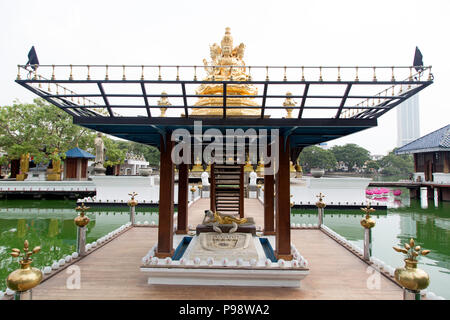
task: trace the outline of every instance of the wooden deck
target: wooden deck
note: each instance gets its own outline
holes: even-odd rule
[[[368,265],[333,240],[320,230],[292,230],[292,241],[303,256],[309,261],[310,273],[302,282],[302,288],[221,287],[197,286],[147,285],[147,275],[139,270],[141,259],[155,243],[157,239],[157,228],[136,227],[127,231],[101,248],[76,263],[81,272],[81,289],[66,289],[66,283],[70,275],[64,270],[46,281],[33,290],[33,299],[183,299],[230,299],[234,300],[247,299],[377,299],[402,299],[402,290],[390,280],[380,275],[380,285],[378,289],[368,289],[367,283],[371,274],[367,273]],[[189,208],[189,224],[195,225],[203,220],[203,212],[209,205],[209,199],[200,199]],[[245,214],[254,217],[257,225],[263,225],[263,207],[258,200],[245,199]]]

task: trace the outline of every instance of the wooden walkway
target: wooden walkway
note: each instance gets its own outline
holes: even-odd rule
[[[367,283],[371,274],[367,273],[368,265],[319,230],[292,230],[292,241],[303,256],[309,261],[310,273],[302,282],[302,288],[221,287],[201,286],[181,286],[147,285],[147,275],[139,270],[141,259],[155,243],[157,239],[157,228],[136,227],[127,231],[101,248],[76,263],[81,273],[81,289],[67,289],[66,284],[70,275],[64,270],[46,281],[33,290],[33,299],[175,299],[229,299],[233,300],[250,299],[378,299],[402,299],[402,290],[395,284],[383,276],[379,276],[379,289],[369,289]],[[189,224],[195,225],[202,220],[204,211],[209,205],[209,199],[201,199],[189,208]],[[246,215],[254,217],[257,224],[262,226],[263,207],[258,200],[246,199],[245,204]]]

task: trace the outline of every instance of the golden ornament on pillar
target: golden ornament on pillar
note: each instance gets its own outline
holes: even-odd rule
[[[167,93],[164,91],[160,93],[162,94],[161,98],[157,101],[157,105],[160,106],[161,115],[159,116],[164,117],[166,116],[166,113],[167,107],[172,105],[169,101],[167,97]]]
[[[233,39],[230,32],[230,28],[226,28],[225,34],[221,42],[220,46],[215,43],[210,46],[210,63],[205,58],[203,61],[207,76],[203,81],[250,81],[243,58],[245,46],[242,42],[239,46],[233,48]],[[251,84],[239,83],[228,83],[226,89],[226,105],[236,107],[244,107],[227,109],[226,113],[227,117],[238,116],[256,117],[260,115],[260,108],[244,108],[248,106],[254,107],[259,106],[255,99],[246,97],[245,96],[258,94],[257,88]],[[197,88],[196,95],[217,95],[217,97],[200,97],[194,105],[199,107],[192,110],[191,116],[223,116],[223,102],[224,86],[220,83],[204,83]],[[200,108],[203,106],[216,106],[221,108]]]
[[[24,242],[23,254],[21,256],[21,251],[17,248],[12,249],[11,256],[15,257],[19,257],[23,258],[19,261],[20,265],[20,269],[18,269],[9,274],[6,281],[7,287],[12,290],[19,292],[24,292],[33,288],[39,284],[42,280],[43,276],[41,271],[37,268],[31,267],[32,260],[30,256],[39,252],[41,248],[39,246],[35,247],[32,251],[29,251],[29,244],[27,239]]]
[[[367,203],[367,205],[365,208],[361,208],[362,211],[365,212],[366,216],[360,222],[361,225],[365,228],[369,229],[374,227],[375,225],[375,221],[371,218],[370,214],[376,211],[375,209],[370,207],[370,203]]]
[[[320,194],[315,196],[319,198],[318,202],[316,202],[316,206],[319,208],[325,208],[326,206],[325,201],[324,203],[323,199],[325,196],[324,194],[320,193],[318,193]]]
[[[199,158],[200,157],[197,157],[194,165],[192,169],[191,168],[191,172],[203,172],[203,168],[202,163]]]
[[[89,223],[90,219],[86,216],[85,215],[85,211],[89,210],[91,208],[85,206],[83,202],[81,205],[82,206],[77,206],[75,209],[75,210],[80,212],[80,215],[75,218],[74,220],[75,224],[79,227],[84,227]]]
[[[401,253],[406,254],[407,258],[405,260],[405,266],[401,268],[396,268],[394,275],[396,281],[402,286],[407,289],[414,291],[419,291],[424,289],[428,287],[430,281],[429,276],[426,272],[418,268],[417,267],[418,260],[417,259],[419,255],[426,256],[431,250],[424,250],[419,246],[415,246],[415,241],[411,238],[409,242],[404,244],[404,248],[393,247],[394,250]]]
[[[286,98],[284,102],[283,101],[283,106],[286,107],[285,109],[287,113],[286,119],[287,118],[292,118],[293,107],[295,107],[297,103],[291,98],[292,94],[291,92],[286,92]]]
[[[258,163],[258,165],[256,171],[258,177],[263,177],[264,175],[264,164],[261,159]]]
[[[139,195],[136,192],[133,192],[128,194],[131,196],[131,199],[127,202],[128,206],[133,207],[137,206],[138,204],[138,202],[135,198],[135,196]]]
[[[249,155],[247,155],[247,159],[244,166],[244,172],[253,172],[254,170],[250,160],[249,159]]]
[[[211,163],[209,160],[208,163],[207,167],[205,171],[207,172],[211,172]]]
[[[197,190],[195,186],[192,186],[190,189],[191,192],[193,193]]]

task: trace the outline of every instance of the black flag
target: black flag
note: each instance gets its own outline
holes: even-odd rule
[[[26,65],[26,66],[31,65],[32,69],[34,70],[37,68],[36,65],[39,65],[39,61],[34,47],[33,45],[28,54],[28,61]]]
[[[421,72],[423,69],[423,57],[418,47],[416,46],[413,65],[414,66],[416,71],[419,72]]]

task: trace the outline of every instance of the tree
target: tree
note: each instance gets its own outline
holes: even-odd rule
[[[333,153],[328,150],[325,150],[319,147],[315,146],[311,146],[304,149],[299,155],[300,163],[305,169],[309,170],[313,168],[333,169],[336,165],[336,159]]]
[[[380,165],[378,161],[371,160],[367,162],[366,161],[366,166],[369,171],[378,172],[379,168],[380,170]]]
[[[395,153],[395,148],[393,151],[389,152],[389,154],[385,156],[381,159],[379,161],[381,168],[382,168],[381,173],[387,175],[406,175],[414,172],[414,164],[413,157],[407,154],[397,155]]]
[[[111,139],[105,136],[101,136],[104,142],[106,151],[105,156],[106,161],[105,159],[104,167],[113,166],[119,164],[123,164],[126,154],[126,150],[120,148],[118,141],[114,140]]]
[[[62,157],[66,151],[78,145],[80,148],[93,152],[94,131],[72,124],[72,117],[65,112],[41,99],[35,99],[33,104],[25,104],[15,103],[11,106],[5,106],[0,108],[0,147],[4,149],[7,154],[9,159],[18,159],[21,154],[30,153],[35,163],[41,163],[45,164],[52,160],[56,160]]]
[[[362,168],[366,161],[370,160],[370,152],[367,150],[355,144],[347,144],[343,146],[335,146],[331,148],[331,152],[333,153],[335,157],[338,162],[342,162],[348,167],[349,171],[352,171],[354,166]]]

